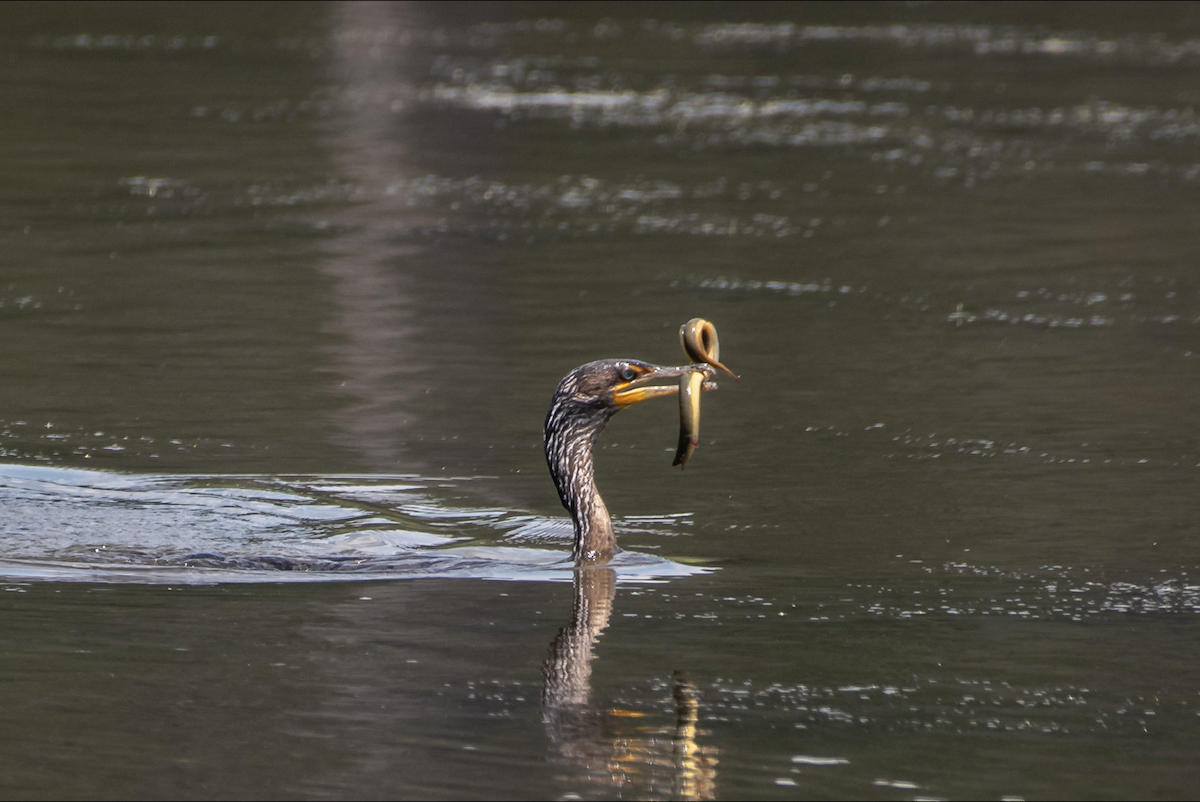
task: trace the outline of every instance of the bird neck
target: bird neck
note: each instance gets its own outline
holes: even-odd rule
[[[569,426],[561,430],[548,431],[546,445],[548,463],[563,505],[571,514],[575,536],[573,556],[577,565],[607,563],[618,550],[610,515],[595,485],[593,463],[593,447],[608,418],[587,426]]]
[[[576,563],[581,565],[607,563],[617,552],[616,539],[609,512],[598,492],[594,492],[587,503],[582,505],[580,509],[571,511],[575,532],[575,541],[573,555]]]

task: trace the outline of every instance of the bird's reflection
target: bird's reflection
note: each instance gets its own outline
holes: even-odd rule
[[[593,648],[610,621],[615,595],[616,571],[600,567],[575,570],[573,611],[569,623],[559,630],[544,666],[543,717],[554,763],[576,768],[588,783],[608,787],[638,798],[673,798],[703,800],[715,798],[717,748],[697,743],[699,697],[697,689],[676,671],[673,692],[676,709],[674,726],[640,726],[652,713],[606,708],[593,700],[591,683]]]

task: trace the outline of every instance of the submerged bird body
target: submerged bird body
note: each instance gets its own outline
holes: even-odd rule
[[[611,418],[622,408],[650,398],[674,395],[679,392],[678,383],[669,386],[655,385],[651,382],[700,372],[711,378],[712,368],[701,364],[678,367],[662,367],[635,360],[598,360],[581,366],[566,375],[558,386],[545,422],[544,435],[547,461],[561,501],[571,515],[575,534],[573,557],[578,565],[608,562],[618,550],[610,516],[596,487],[593,466],[593,450],[598,437]]]

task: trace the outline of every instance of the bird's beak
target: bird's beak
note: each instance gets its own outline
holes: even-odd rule
[[[703,372],[706,376],[705,389],[711,389],[714,385],[710,381],[715,375],[715,370],[707,364],[695,364],[691,365],[671,367],[663,366],[653,366],[651,370],[631,381],[618,386],[613,395],[614,401],[621,409],[642,401],[665,396],[677,396],[680,390],[678,381],[671,384],[655,384],[661,381],[677,379],[695,372]]]

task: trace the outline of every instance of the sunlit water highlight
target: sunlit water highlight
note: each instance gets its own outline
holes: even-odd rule
[[[574,572],[569,549],[572,534],[569,520],[543,518],[501,510],[450,507],[432,491],[453,486],[455,482],[408,476],[294,477],[238,476],[148,476],[17,465],[0,465],[0,503],[6,511],[0,529],[6,548],[0,575],[15,580],[204,584],[241,582],[352,581],[445,577],[571,582]],[[657,582],[711,571],[636,552],[621,552],[612,564],[620,581]],[[674,525],[678,518],[641,516],[631,528],[643,533],[654,532],[654,524]],[[541,543],[564,545],[565,549],[536,548]]]

